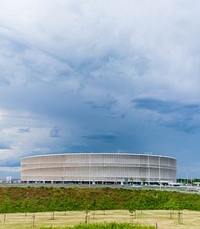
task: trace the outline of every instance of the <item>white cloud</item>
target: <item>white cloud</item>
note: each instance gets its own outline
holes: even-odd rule
[[[0,167],[0,171],[7,172],[19,172],[20,171],[20,167]]]

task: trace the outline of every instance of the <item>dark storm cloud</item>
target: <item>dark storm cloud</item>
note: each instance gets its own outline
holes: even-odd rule
[[[200,5],[199,1],[180,1],[166,0],[159,2],[155,0],[134,1],[136,0],[101,1],[57,0],[32,0],[28,1],[20,0],[1,0],[0,5],[0,109],[1,159],[10,165],[25,156],[30,155],[54,153],[62,153],[70,151],[86,151],[90,152],[103,151],[132,151],[141,153],[147,151],[166,154],[177,157],[183,165],[192,164],[199,154],[200,120],[200,89],[199,40],[200,30],[199,9]],[[183,160],[188,154],[193,155],[187,160]]]
[[[30,133],[30,128],[28,127],[26,128],[20,128],[18,129],[18,133]]]
[[[9,144],[6,144],[6,142],[2,142],[4,143],[0,142],[0,150],[10,149],[10,148]]]
[[[61,133],[61,132],[60,128],[56,126],[57,127],[53,127],[55,128],[51,129],[50,133],[50,137],[57,138],[62,136]]]
[[[166,101],[157,99],[149,98],[145,98],[141,99],[136,99],[132,101],[134,108],[139,109],[152,111],[152,112],[160,114],[160,116],[158,120],[158,123],[167,127],[170,127],[180,131],[183,131],[189,133],[194,133],[200,131],[200,126],[197,122],[196,117],[200,117],[200,105],[198,104],[191,104],[183,103],[175,101]]]
[[[134,100],[131,102],[133,103],[135,108],[144,109],[160,112],[158,113],[169,113],[173,112],[177,110],[177,104],[172,102],[166,101],[162,101],[157,99],[145,98],[144,99],[140,99]]]
[[[118,136],[113,133],[104,133],[102,134],[95,134],[91,135],[83,136],[83,138],[93,141],[93,140],[95,141],[104,142],[108,142],[112,143],[117,141],[118,137]]]
[[[166,101],[157,99],[149,98],[146,98],[142,99],[136,99],[131,102],[135,105],[133,106],[140,109],[145,109],[155,111],[161,114],[172,113],[180,113],[184,115],[185,116],[190,117],[196,114],[200,114],[200,105],[198,104],[186,104],[175,101]]]
[[[117,106],[117,100],[113,98],[112,98],[108,95],[104,96],[103,98],[99,98],[101,99],[97,101],[87,101],[84,103],[90,105],[91,108],[95,110],[97,109],[98,110],[104,110],[108,112],[111,112],[113,107]]]

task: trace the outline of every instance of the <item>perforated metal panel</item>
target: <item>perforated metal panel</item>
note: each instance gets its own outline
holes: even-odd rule
[[[26,182],[33,181],[52,181],[50,182],[59,181],[92,181],[98,182],[102,181],[109,182],[118,182],[131,179],[135,182],[141,182],[141,180],[145,180],[147,182],[154,182],[165,181],[176,182],[176,159],[169,157],[156,155],[111,153],[70,153],[68,154],[60,154],[35,156],[21,159],[21,180]]]

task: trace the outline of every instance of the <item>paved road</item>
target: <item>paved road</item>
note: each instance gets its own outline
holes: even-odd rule
[[[58,184],[54,184],[48,183],[50,184],[42,183],[2,183],[1,182],[0,187],[6,186],[15,187],[15,186],[22,187],[32,186],[33,187],[38,187],[42,186],[49,187],[69,187],[74,186],[82,188],[88,187],[93,188],[103,188],[107,187],[112,188],[123,188],[134,189],[151,190],[176,191],[190,193],[195,193],[200,194],[200,187],[196,186],[180,186],[176,187],[170,186],[137,186],[133,187],[128,185],[101,185],[97,184],[93,185],[92,184],[88,185],[88,184],[81,185],[73,184],[74,183],[68,184],[64,184],[60,183]]]

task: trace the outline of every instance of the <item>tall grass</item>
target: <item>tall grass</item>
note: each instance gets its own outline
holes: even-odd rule
[[[157,227],[151,226],[144,226],[137,224],[121,223],[116,223],[112,222],[114,223],[94,224],[81,224],[71,227],[62,227],[62,229],[154,229]],[[52,227],[47,228],[42,227],[39,229],[51,229]],[[53,229],[61,229],[61,227],[53,227]]]

